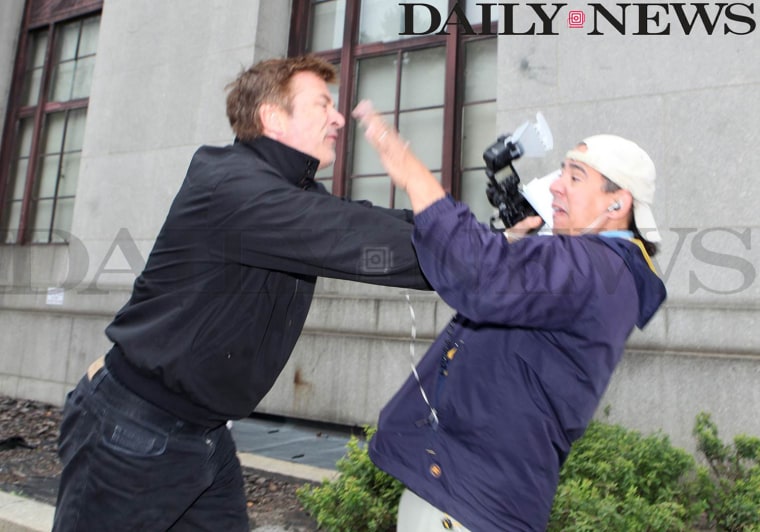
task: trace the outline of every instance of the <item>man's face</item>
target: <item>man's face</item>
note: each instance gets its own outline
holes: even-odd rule
[[[550,189],[553,196],[553,231],[558,234],[567,234],[574,235],[586,232],[597,232],[605,227],[607,210],[614,201],[614,195],[604,191],[605,181],[604,177],[597,171],[583,163],[570,159],[564,159],[560,176],[551,184]],[[580,151],[586,151],[586,145],[580,145],[576,149]]]
[[[320,161],[319,169],[325,168],[335,161],[335,148],[338,132],[345,124],[345,119],[335,108],[331,94],[325,81],[312,72],[304,71],[293,75],[289,83],[292,105],[292,112],[286,116],[282,136],[277,140],[291,147],[314,157]]]

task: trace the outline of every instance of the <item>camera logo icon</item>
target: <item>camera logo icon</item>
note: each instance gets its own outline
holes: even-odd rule
[[[580,10],[571,10],[568,14],[568,28],[583,28],[585,23],[585,13]]]
[[[386,247],[376,246],[363,247],[360,268],[361,273],[377,274],[382,273],[387,273],[392,265],[392,252]]]

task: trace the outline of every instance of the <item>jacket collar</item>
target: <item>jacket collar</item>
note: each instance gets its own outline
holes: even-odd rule
[[[271,166],[280,173],[283,179],[301,188],[310,188],[314,182],[314,177],[319,165],[319,160],[269,137],[262,136],[250,141],[235,139],[235,143],[242,145],[255,152],[256,156]]]
[[[634,281],[639,298],[639,312],[636,324],[640,329],[650,320],[667,296],[667,292],[664,284],[656,274],[651,261],[642,244],[637,239],[629,240],[618,238],[604,238],[593,234],[593,238],[597,238],[621,257],[633,275]]]

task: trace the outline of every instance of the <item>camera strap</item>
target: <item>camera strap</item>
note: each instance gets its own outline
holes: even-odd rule
[[[411,334],[410,347],[411,369],[419,387],[422,397],[430,410],[430,415],[426,418],[418,422],[418,426],[429,422],[433,428],[437,428],[438,422],[437,412],[428,399],[428,398],[422,385],[419,375],[416,369],[415,360],[416,325],[416,320],[414,311],[409,294],[407,292],[405,296],[411,316]]]

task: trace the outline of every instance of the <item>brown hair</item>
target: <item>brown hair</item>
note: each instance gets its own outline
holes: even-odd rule
[[[271,103],[280,106],[289,112],[293,111],[289,84],[292,76],[299,72],[305,71],[314,73],[328,83],[333,83],[336,79],[336,73],[333,65],[315,56],[308,55],[289,58],[271,59],[259,62],[239,74],[237,78],[225,87],[229,91],[226,102],[227,114],[231,126],[236,136],[242,140],[252,140],[262,134],[262,126],[258,111],[263,103]]]

